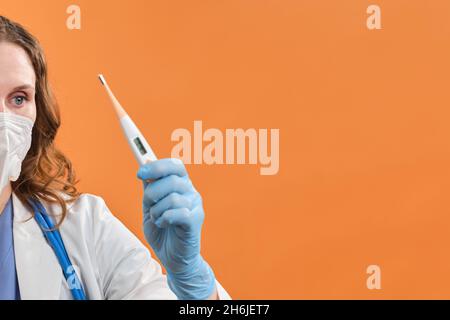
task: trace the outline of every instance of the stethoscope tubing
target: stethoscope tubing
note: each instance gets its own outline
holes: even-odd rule
[[[41,229],[48,243],[52,248],[61,266],[63,273],[71,291],[74,300],[87,300],[84,290],[67,253],[59,231],[55,228],[54,224],[42,204],[38,201],[30,201],[30,202],[34,209],[34,217]],[[76,281],[76,284],[79,284],[79,288],[72,288],[70,283],[68,282],[70,277]],[[74,272],[71,274],[68,272],[70,271]]]

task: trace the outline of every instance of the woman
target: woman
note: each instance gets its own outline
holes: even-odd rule
[[[71,163],[53,144],[60,122],[59,111],[48,83],[46,61],[38,41],[19,24],[0,15],[0,285],[0,299],[75,299],[74,290],[82,290],[88,299],[230,299],[229,295],[215,279],[213,271],[200,254],[200,235],[204,216],[201,197],[193,186],[181,161],[174,159],[156,161],[141,167],[137,176],[144,181],[144,195],[143,204],[145,237],[167,271],[167,276],[162,274],[161,267],[150,255],[149,251],[121,222],[112,215],[101,197],[89,194],[80,194],[75,187],[75,177]],[[42,204],[60,234],[71,265],[69,270],[62,269],[59,258],[48,241],[39,221],[40,214],[33,205],[37,201]]]

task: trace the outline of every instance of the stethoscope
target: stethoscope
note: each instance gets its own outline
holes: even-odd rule
[[[32,206],[34,210],[34,217],[42,231],[48,243],[52,248],[58,260],[69,288],[71,291],[74,300],[87,300],[85,292],[72,264],[66,250],[59,231],[56,228],[51,218],[48,214],[44,206],[38,200],[29,200],[29,202]]]

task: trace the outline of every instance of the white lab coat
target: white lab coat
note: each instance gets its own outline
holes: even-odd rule
[[[127,229],[110,211],[101,197],[90,194],[82,194],[78,200],[68,205],[68,213],[60,228],[61,236],[71,261],[83,285],[88,299],[178,299],[168,286],[166,277],[162,272],[161,266],[151,256],[149,251],[132,232]],[[52,249],[47,243],[39,226],[29,211],[13,192],[13,207],[14,213],[13,232],[16,267],[21,298],[25,300],[32,299],[73,299],[59,263]],[[60,205],[41,202],[50,214],[59,214],[61,210]],[[220,284],[216,281],[219,299],[232,299]]]

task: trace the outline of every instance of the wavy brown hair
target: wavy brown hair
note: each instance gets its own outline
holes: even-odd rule
[[[32,63],[36,77],[36,92],[35,96],[36,108],[36,120],[32,132],[32,141],[31,146],[22,164],[21,174],[17,181],[12,182],[13,191],[26,207],[32,211],[32,206],[28,203],[28,199],[41,200],[52,203],[59,203],[62,210],[62,217],[56,227],[60,226],[67,214],[67,204],[76,200],[80,195],[75,185],[77,183],[75,173],[70,160],[60,151],[55,147],[54,140],[61,123],[59,107],[49,84],[47,66],[44,53],[39,41],[22,26],[5,17],[0,15],[0,43],[4,41],[17,45],[24,49],[28,55]]]

